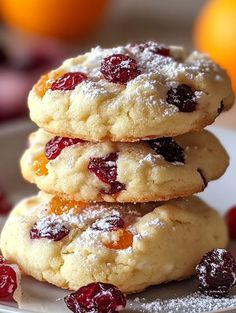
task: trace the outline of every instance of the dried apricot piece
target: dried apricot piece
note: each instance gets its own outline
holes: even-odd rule
[[[118,241],[115,241],[107,243],[105,245],[107,248],[112,249],[118,250],[122,249],[126,249],[132,246],[133,242],[133,235],[130,231],[123,229],[118,231],[122,233],[121,234]]]
[[[50,209],[49,213],[52,214],[61,215],[71,210],[72,209],[76,209],[74,210],[79,211],[82,209],[86,207],[87,203],[82,201],[68,200],[58,196],[55,196],[51,199],[50,204]]]
[[[33,163],[33,170],[36,175],[39,176],[47,175],[48,174],[48,170],[46,166],[48,164],[48,160],[44,152],[42,152],[42,153],[35,157]]]

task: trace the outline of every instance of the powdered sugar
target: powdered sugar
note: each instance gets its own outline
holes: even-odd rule
[[[153,301],[149,302],[144,299],[135,298],[134,303],[129,304],[131,308],[136,307],[135,304],[138,304],[138,307],[140,307],[139,312],[146,313],[146,312],[151,313],[197,313],[227,309],[232,308],[236,306],[236,296],[231,296],[224,298],[218,299],[202,295],[198,292],[182,297],[167,300],[157,299]]]

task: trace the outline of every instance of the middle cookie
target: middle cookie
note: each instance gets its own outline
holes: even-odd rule
[[[208,182],[222,176],[228,165],[228,155],[216,137],[207,131],[182,135],[174,138],[169,137],[135,143],[117,143],[113,142],[91,143],[80,139],[54,136],[41,129],[30,135],[30,146],[24,154],[21,160],[21,167],[24,178],[31,182],[36,183],[41,190],[54,194],[58,194],[81,201],[134,202],[161,201],[179,197],[185,197],[204,190]]]

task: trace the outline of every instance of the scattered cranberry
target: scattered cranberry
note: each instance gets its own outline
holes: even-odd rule
[[[165,137],[163,138],[162,138],[151,140],[146,141],[151,148],[158,154],[162,155],[166,161],[171,162],[178,162],[183,163],[185,162],[184,155],[184,149],[175,142],[173,138],[169,137]]]
[[[101,158],[90,158],[88,169],[92,172],[103,182],[110,185],[110,190],[106,192],[104,190],[103,193],[108,194],[114,194],[125,189],[125,185],[117,181],[116,182],[117,176],[117,166],[116,162],[118,158],[118,154],[116,153],[111,153]]]
[[[0,191],[0,215],[4,215],[8,214],[11,210],[12,207],[7,198],[5,193],[1,188]]]
[[[82,81],[87,80],[87,75],[81,72],[70,72],[66,73],[61,77],[52,83],[51,90],[71,90],[75,89],[76,86],[82,82]]]
[[[231,254],[227,250],[223,249],[213,249],[213,250],[204,255],[200,263],[197,265],[196,270],[199,282],[199,289],[203,294],[219,298],[227,295],[233,286],[236,282],[236,264],[235,260]]]
[[[208,182],[203,173],[201,169],[198,168],[197,170],[201,177],[204,185],[204,188],[206,188],[208,184]]]
[[[236,240],[236,206],[233,207],[227,212],[226,217],[226,221],[228,225],[229,234],[231,239]]]
[[[59,241],[69,234],[70,231],[68,227],[63,222],[57,221],[51,221],[48,219],[44,219],[34,224],[31,230],[30,231],[30,238],[33,239],[39,239],[44,238],[51,239],[55,241]]]
[[[170,55],[170,49],[166,46],[162,44],[159,44],[155,42],[151,41],[148,42],[139,44],[137,46],[141,52],[145,52],[143,51],[147,50],[155,54],[161,55],[167,57],[171,56]]]
[[[116,230],[124,228],[125,224],[124,220],[119,216],[117,215],[112,215],[108,217],[107,217],[96,222],[91,226],[92,229],[100,231],[116,231]]]
[[[100,71],[109,82],[116,83],[124,85],[131,80],[135,78],[139,75],[141,74],[141,72],[138,68],[138,66],[136,60],[126,55],[120,54],[114,54],[105,58],[104,58],[101,64],[101,68]]]
[[[51,160],[56,158],[61,152],[66,147],[80,143],[84,143],[85,141],[81,139],[77,138],[72,138],[55,136],[55,137],[50,140],[46,145],[45,148],[45,152],[47,159]]]
[[[91,283],[86,286],[82,287],[76,292],[69,295],[64,298],[65,302],[67,306],[72,312],[77,313],[115,313],[120,311],[125,308],[126,304],[126,299],[119,289],[111,284],[108,284],[99,282],[97,283]]]
[[[167,102],[178,107],[180,112],[192,112],[196,110],[197,103],[195,94],[191,87],[187,85],[183,84],[182,84],[177,87],[171,88],[167,93]]]
[[[219,116],[224,110],[224,106],[223,99],[220,103],[220,106],[217,111],[218,113]]]
[[[17,280],[16,273],[13,268],[9,265],[5,264],[1,264],[0,267],[0,298],[4,298],[13,294],[15,291],[17,287]]]

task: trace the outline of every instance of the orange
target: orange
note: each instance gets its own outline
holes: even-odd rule
[[[77,39],[95,29],[104,11],[109,0],[29,0],[1,0],[1,8],[3,19],[9,24],[18,29],[40,35],[54,37],[62,39]]]
[[[50,204],[50,214],[63,215],[61,214],[69,212],[71,209],[75,209],[78,212],[87,206],[87,204],[86,202],[71,200],[64,199],[58,196],[55,196],[51,199]]]
[[[222,67],[226,69],[231,77],[233,84],[234,89],[236,92],[236,0],[210,0],[202,10],[196,22],[194,31],[194,35],[195,43],[198,49],[208,52],[215,61],[219,63]]]

